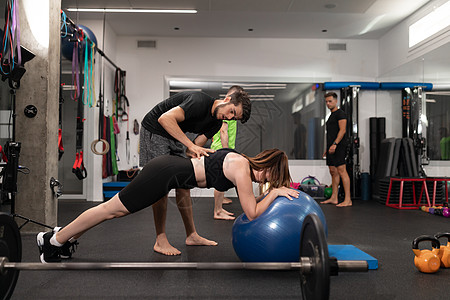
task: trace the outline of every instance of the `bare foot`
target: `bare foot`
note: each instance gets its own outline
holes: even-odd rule
[[[180,255],[181,253],[179,250],[174,247],[169,243],[165,234],[160,234],[157,238],[154,247],[154,251],[164,255],[171,256]]]
[[[231,216],[235,214],[233,213],[228,211],[222,208],[222,212],[224,212],[226,214]]]
[[[215,212],[214,215],[214,219],[221,220],[233,220],[235,219],[234,214],[223,209],[219,212]]]
[[[199,245],[200,246],[215,246],[219,244],[215,241],[209,240],[198,235],[199,234],[195,232],[187,237],[186,240],[186,245],[191,246]]]
[[[338,204],[338,200],[336,199],[330,199],[332,198],[329,199],[325,201],[322,201],[319,203],[324,204]]]
[[[345,200],[341,203],[336,205],[338,207],[348,207],[352,206],[352,201],[350,200]]]
[[[231,204],[232,202],[232,200],[228,198],[224,197],[222,204]]]

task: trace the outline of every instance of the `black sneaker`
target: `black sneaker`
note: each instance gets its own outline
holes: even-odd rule
[[[79,244],[77,240],[73,240],[75,241],[68,241],[63,244],[64,245],[60,247],[61,251],[60,255],[62,259],[69,259],[73,256],[72,255],[76,250],[78,244]],[[53,230],[54,233],[58,232],[62,227],[55,227]]]
[[[54,233],[52,232],[40,232],[37,236],[37,244],[39,249],[40,255],[40,259],[42,263],[61,262],[60,251],[61,253],[61,247],[59,247],[55,246],[50,243],[50,240]]]
[[[61,258],[65,259],[69,259],[73,256],[72,255],[76,250],[78,244],[80,244],[76,240],[72,242],[70,241],[65,242],[61,248]]]

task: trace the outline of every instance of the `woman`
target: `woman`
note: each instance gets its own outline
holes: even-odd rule
[[[298,197],[299,192],[289,188],[290,182],[290,176],[288,166],[288,159],[285,153],[277,149],[266,150],[254,157],[249,157],[230,149],[222,149],[205,157],[191,159],[174,156],[162,156],[151,160],[134,180],[121,191],[108,201],[87,210],[68,225],[61,229],[46,233],[42,232],[38,234],[37,240],[42,262],[55,262],[60,261],[61,247],[70,240],[75,240],[88,230],[106,220],[124,216],[136,212],[153,204],[174,188],[214,188],[220,191],[225,191],[234,186],[237,190],[242,208],[247,217],[251,220],[263,213],[277,196],[294,197]],[[253,193],[252,181],[259,183],[269,182],[271,188],[265,197],[261,196],[256,199]]]

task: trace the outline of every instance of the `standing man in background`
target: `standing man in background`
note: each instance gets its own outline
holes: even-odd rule
[[[202,92],[180,92],[158,104],[143,118],[140,139],[140,165],[144,166],[153,158],[167,154],[171,155],[184,156],[183,145],[187,147],[186,154],[191,158],[205,156],[215,151],[201,147],[221,128],[223,120],[240,120],[243,124],[249,119],[251,111],[251,103],[246,93],[236,93],[223,99],[215,99]],[[176,189],[176,203],[181,214],[186,231],[186,245],[217,245],[217,243],[199,236],[195,228],[193,217],[192,202],[190,196],[190,190],[184,189]],[[168,194],[152,206],[154,217],[156,233],[156,240],[153,251],[166,255],[178,255],[182,253],[170,244],[167,238],[165,230]],[[186,136],[185,131],[199,134],[193,142]]]
[[[222,126],[219,131],[214,136],[212,140],[211,149],[216,150],[223,148],[229,148],[234,149],[235,145],[237,130],[237,124],[236,120],[224,120]],[[214,219],[229,220],[234,220],[235,218],[233,214],[223,209],[223,204],[229,204],[233,201],[223,196],[226,193],[215,190],[214,191],[215,206],[214,209]],[[232,85],[229,89],[225,97],[227,97],[236,92],[244,92],[243,88],[236,85]]]
[[[332,179],[332,194],[329,200],[320,202],[323,204],[336,204],[337,207],[345,207],[352,206],[352,202],[350,192],[350,180],[346,168],[345,158],[347,146],[346,131],[347,120],[346,119],[346,113],[337,106],[337,94],[333,92],[330,92],[324,95],[327,108],[332,112],[326,123],[327,139],[327,149],[323,155],[326,156],[326,160]],[[340,180],[342,180],[345,196],[344,201],[338,205],[338,191]]]

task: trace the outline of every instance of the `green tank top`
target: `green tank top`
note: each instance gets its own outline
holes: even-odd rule
[[[228,148],[234,149],[235,147],[236,136],[237,128],[237,121],[235,120],[224,120],[228,125]],[[223,148],[222,145],[220,135],[220,131],[218,131],[213,137],[211,147],[211,149],[216,150]]]

